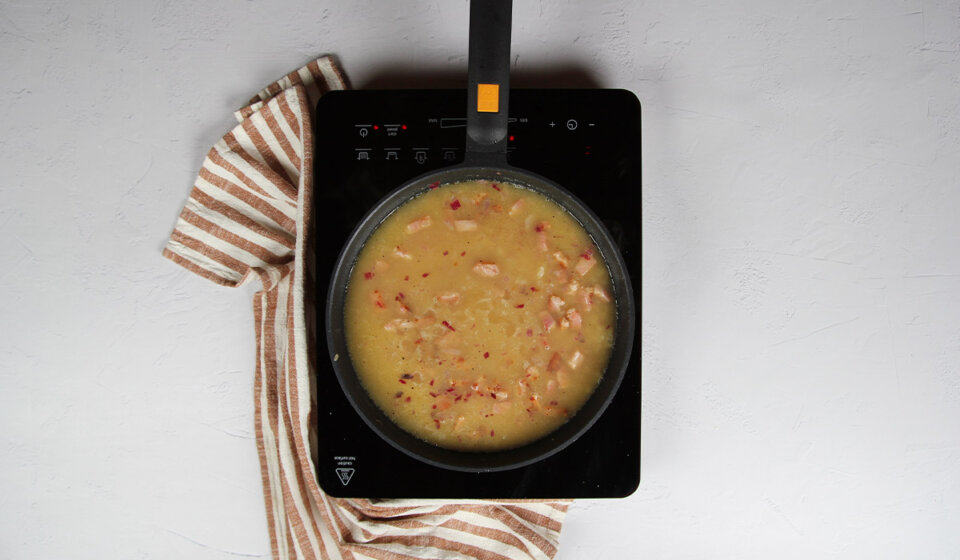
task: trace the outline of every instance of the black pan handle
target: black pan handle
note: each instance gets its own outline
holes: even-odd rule
[[[512,0],[471,0],[468,54],[468,82],[467,131],[465,159],[467,163],[479,163],[491,165],[506,165],[511,32],[512,18]]]

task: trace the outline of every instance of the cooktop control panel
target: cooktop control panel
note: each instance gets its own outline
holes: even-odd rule
[[[510,91],[508,163],[547,177],[573,193],[601,219],[618,245],[631,278],[637,309],[637,336],[625,379],[610,405],[594,426],[567,448],[548,458],[523,468],[491,473],[465,473],[427,465],[397,450],[369,429],[347,400],[329,362],[323,320],[329,279],[343,244],[362,217],[385,195],[420,175],[464,160],[466,93],[460,90],[370,90],[329,92],[318,102],[315,124],[313,229],[308,234],[315,265],[314,280],[307,292],[316,320],[310,328],[316,346],[311,350],[316,386],[317,477],[324,490],[332,496],[382,498],[564,498],[617,497],[632,494],[640,479],[640,366],[639,357],[641,232],[640,227],[640,106],[634,94],[623,90],[517,90]]]

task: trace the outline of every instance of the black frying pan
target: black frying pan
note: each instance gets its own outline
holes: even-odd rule
[[[548,179],[509,165],[506,159],[512,0],[472,0],[470,8],[470,24],[468,74],[469,81],[465,159],[463,163],[421,176],[396,189],[369,211],[349,237],[338,259],[331,279],[326,308],[327,341],[333,368],[349,401],[370,428],[396,449],[431,465],[462,471],[484,472],[518,468],[543,459],[565,448],[591,427],[613,398],[622,380],[632,351],[635,329],[635,309],[629,277],[623,260],[610,235],[595,214],[570,193]],[[438,183],[442,185],[473,180],[484,180],[510,183],[527,188],[551,199],[565,209],[582,225],[594,241],[610,272],[616,311],[614,344],[607,368],[595,391],[579,411],[557,430],[538,440],[518,448],[493,452],[465,452],[441,448],[423,441],[400,428],[372,401],[359,380],[353,367],[346,342],[344,323],[345,295],[356,260],[366,241],[386,218],[402,205]],[[487,95],[492,85],[498,89],[494,96]]]

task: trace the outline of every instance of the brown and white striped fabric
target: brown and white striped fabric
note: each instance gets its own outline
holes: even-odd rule
[[[507,502],[340,499],[328,497],[320,490],[315,477],[316,438],[311,437],[314,388],[310,372],[304,285],[309,274],[304,237],[310,215],[314,133],[310,114],[319,96],[329,90],[346,88],[346,80],[331,59],[325,56],[271,84],[235,114],[240,123],[211,148],[163,254],[180,265],[221,285],[236,286],[255,273],[264,287],[255,297],[256,336],[258,341],[255,389],[256,438],[261,465],[268,524],[274,557],[282,559],[546,559],[554,557],[568,502],[526,501]]]

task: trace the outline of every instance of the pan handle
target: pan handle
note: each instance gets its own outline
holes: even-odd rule
[[[512,18],[512,0],[471,0],[468,57],[468,82],[467,133],[465,158],[467,163],[481,163],[491,165],[506,165],[511,32]]]

